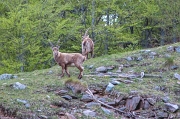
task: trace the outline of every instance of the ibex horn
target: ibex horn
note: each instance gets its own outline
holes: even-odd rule
[[[84,36],[87,36],[88,30],[91,28],[89,27],[86,31]]]

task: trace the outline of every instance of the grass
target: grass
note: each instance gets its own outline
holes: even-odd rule
[[[171,101],[179,104],[180,97],[174,94],[174,90],[180,90],[179,84],[178,86],[177,81],[173,76],[175,72],[180,73],[180,68],[176,70],[167,69],[166,66],[176,65],[180,67],[180,62],[179,57],[180,57],[180,53],[172,52],[174,53],[168,53],[166,50],[167,45],[162,47],[150,49],[150,50],[159,54],[153,58],[148,58],[148,54],[141,50],[137,50],[132,52],[128,52],[119,54],[107,55],[87,60],[84,64],[85,70],[83,75],[87,75],[93,73],[97,67],[102,66],[113,66],[117,67],[111,72],[115,72],[118,68],[118,66],[122,64],[127,64],[131,67],[125,67],[123,71],[124,73],[133,72],[145,72],[146,74],[161,75],[163,78],[143,78],[142,80],[134,79],[132,84],[126,84],[122,83],[113,89],[123,93],[127,93],[127,94],[131,91],[138,91],[139,94],[156,95],[161,97],[167,95],[169,96]],[[16,112],[17,116],[26,118],[26,115],[30,114],[43,115],[47,115],[52,118],[57,118],[60,111],[65,112],[72,111],[71,107],[63,108],[52,108],[52,103],[62,101],[68,105],[72,105],[73,101],[69,102],[59,96],[55,94],[55,90],[64,89],[66,84],[69,79],[66,75],[60,79],[58,75],[61,73],[61,68],[57,65],[49,69],[38,70],[31,72],[18,73],[18,78],[9,80],[0,80],[0,106],[10,111],[7,114],[12,116]],[[107,84],[111,79],[107,77],[84,77],[80,80],[86,83],[83,85],[100,84]],[[28,86],[25,90],[16,90],[11,87],[15,82],[19,82]],[[71,79],[77,79],[79,71],[75,68],[70,67],[69,70],[71,75]],[[129,56],[134,57],[143,56],[143,61],[128,61],[124,59]],[[23,104],[17,101],[17,99],[25,100],[29,101],[30,107],[28,108]],[[156,86],[165,87],[167,91],[155,90],[155,89]],[[96,109],[94,110],[99,110],[98,113],[102,117],[106,117],[108,116],[101,111],[102,110]],[[81,113],[75,114],[78,118],[84,118],[84,117]],[[166,58],[167,53],[172,56],[170,58]],[[180,42],[179,44],[172,44],[176,46],[180,46]],[[111,114],[108,118],[114,118]],[[92,64],[93,68],[89,68]],[[53,73],[48,73],[51,71]]]

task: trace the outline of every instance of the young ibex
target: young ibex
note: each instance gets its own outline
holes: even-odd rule
[[[86,56],[87,60],[88,58],[88,54],[91,53],[91,57],[93,57],[94,53],[94,43],[92,39],[88,37],[90,36],[87,34],[89,29],[90,28],[88,28],[85,33],[83,37],[82,35],[82,55]]]
[[[83,63],[86,59],[86,57],[79,53],[63,53],[59,52],[59,46],[52,46],[54,45],[50,42],[52,48],[53,54],[54,59],[58,65],[62,67],[62,72],[61,77],[65,76],[64,75],[64,72],[66,72],[66,74],[70,77],[69,71],[68,71],[67,67],[72,66],[73,66],[77,67],[80,71],[80,73],[78,77],[80,79],[82,78],[84,67],[82,65]]]

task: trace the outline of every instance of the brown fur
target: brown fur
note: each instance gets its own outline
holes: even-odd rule
[[[67,67],[72,66],[73,66],[77,67],[80,71],[80,73],[78,77],[80,79],[82,78],[84,67],[82,65],[85,60],[86,60],[86,57],[79,53],[63,53],[59,52],[59,47],[52,47],[52,48],[54,59],[58,65],[62,67],[62,72],[61,77],[65,76],[64,75],[64,72],[66,72],[66,74],[70,77],[69,71],[68,71]]]
[[[81,38],[83,38],[82,45],[82,55],[86,56],[86,58],[88,58],[88,54],[91,53],[91,57],[93,57],[94,53],[94,43],[92,39],[88,37],[90,36],[88,34],[87,36],[88,29],[85,33],[85,35]]]

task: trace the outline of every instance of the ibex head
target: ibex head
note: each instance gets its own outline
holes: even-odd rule
[[[50,46],[51,44],[51,48],[53,52],[54,57],[55,56],[58,55],[59,49],[60,46],[56,45],[55,47],[49,39]],[[60,41],[60,38],[57,43],[58,45]]]

